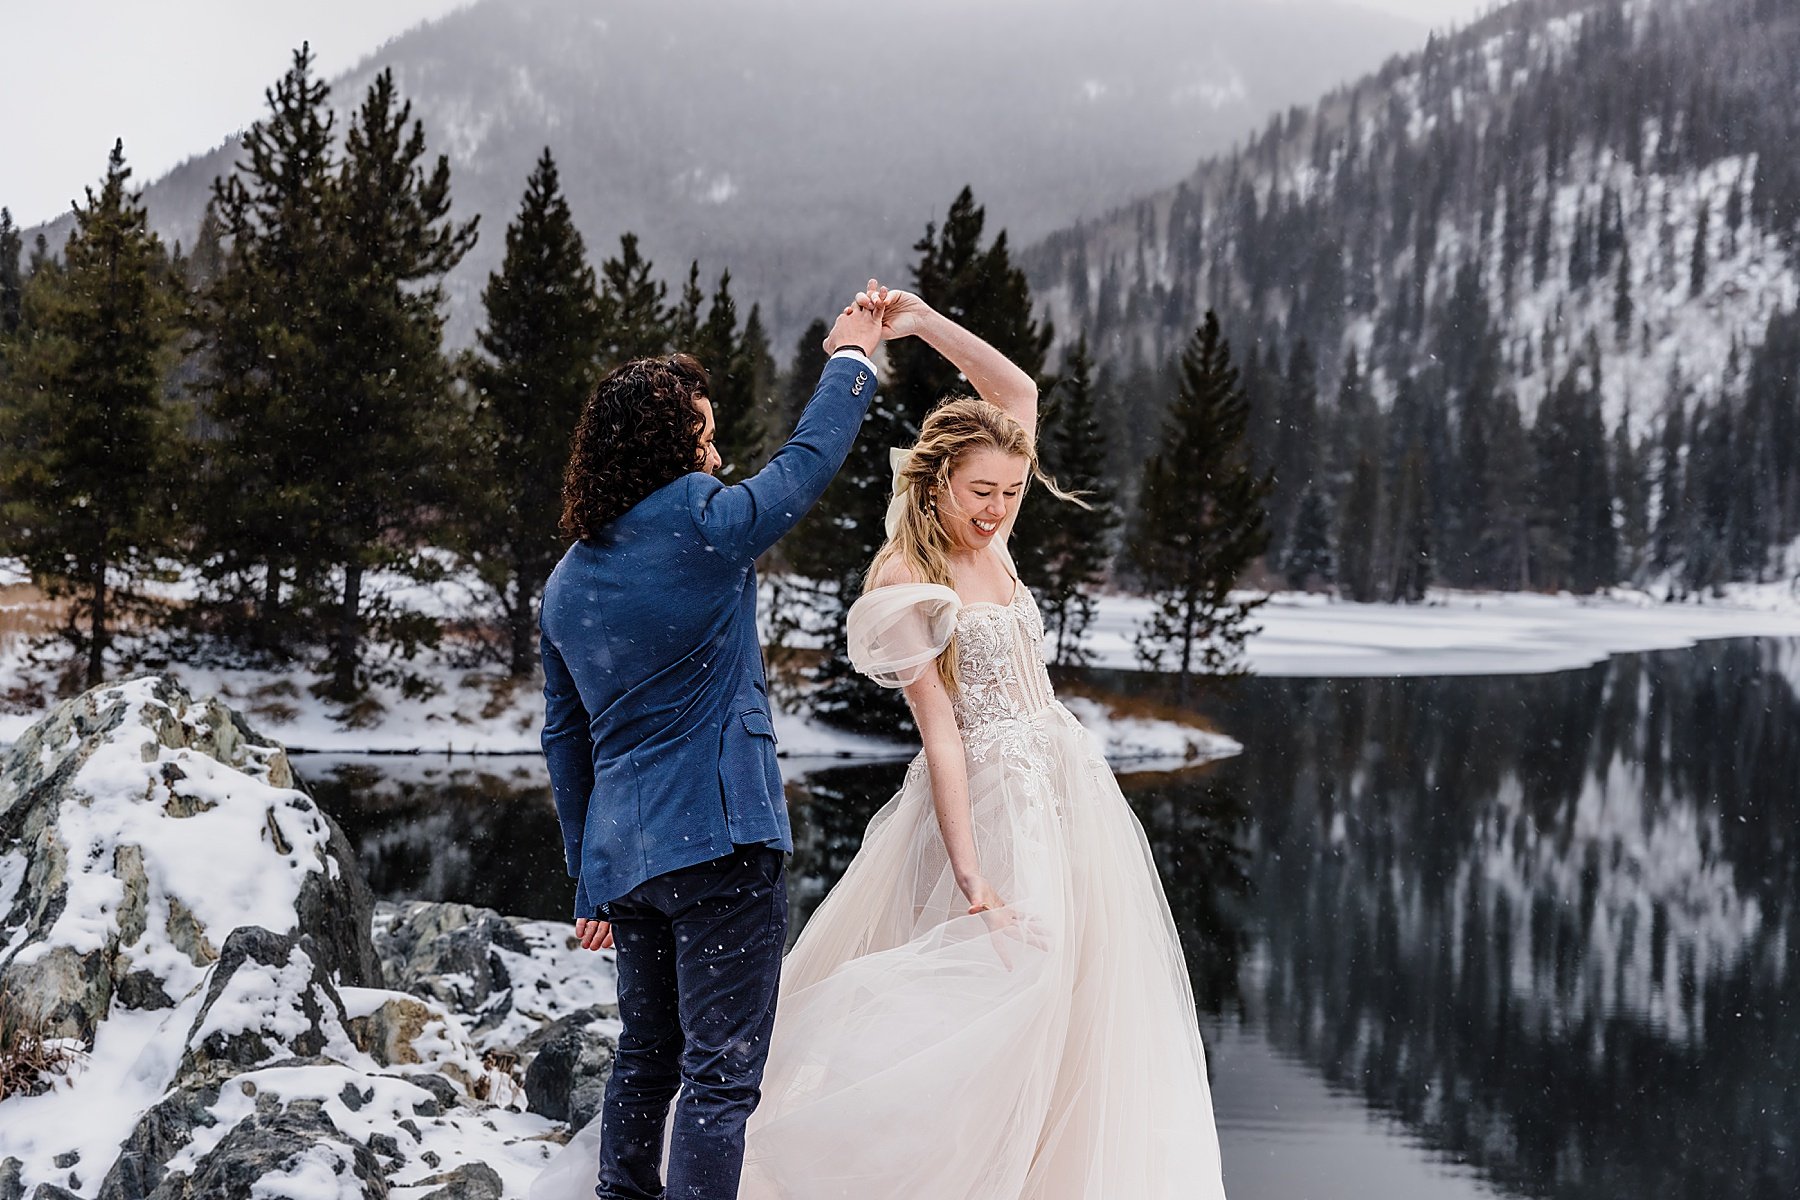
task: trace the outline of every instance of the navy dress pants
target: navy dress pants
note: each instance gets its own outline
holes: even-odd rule
[[[608,1200],[736,1200],[742,1167],[745,1123],[758,1102],[774,1014],[788,917],[784,854],[772,847],[738,845],[730,855],[653,878],[606,906],[615,939],[621,1036],[604,1101],[597,1198]],[[660,1169],[668,1111],[678,1092],[665,1191]]]

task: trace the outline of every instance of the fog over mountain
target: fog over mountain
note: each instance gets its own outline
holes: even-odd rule
[[[574,211],[596,259],[616,250],[618,233],[635,230],[664,276],[674,279],[696,257],[709,279],[729,267],[739,297],[762,302],[780,348],[865,270],[903,276],[912,244],[966,182],[1018,244],[1172,182],[1286,105],[1304,101],[1422,39],[1422,28],[1401,19],[1323,0],[1275,4],[1125,0],[1104,5],[1066,0],[921,0],[896,10],[798,0],[697,0],[657,5],[568,0],[486,0],[398,38],[334,84],[333,104],[353,108],[376,70],[390,66],[428,131],[431,149],[451,155],[457,211],[482,214],[482,241],[452,279],[452,341],[466,343],[478,319],[478,296],[534,158],[546,144],[556,152]],[[236,158],[236,139],[179,167],[147,190],[152,220],[165,237],[191,243],[211,180]]]

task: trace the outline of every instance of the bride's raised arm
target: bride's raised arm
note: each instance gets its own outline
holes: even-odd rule
[[[915,294],[898,290],[888,290],[882,333],[888,339],[917,335],[963,373],[979,397],[1000,408],[1020,422],[1035,442],[1038,412],[1038,388],[1030,376],[989,343],[931,307]]]

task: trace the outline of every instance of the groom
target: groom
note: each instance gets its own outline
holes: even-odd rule
[[[604,1102],[597,1196],[604,1200],[734,1200],[741,1172],[745,1123],[759,1099],[788,917],[783,857],[792,847],[757,630],[755,561],[810,510],[843,463],[873,397],[884,297],[874,281],[838,318],[825,343],[830,359],[792,437],[756,476],[729,488],[712,476],[720,463],[705,372],[687,355],[627,362],[602,379],[580,416],[565,477],[563,531],[576,539],[545,585],[540,624],[547,710],[542,739],[570,875],[577,879],[576,932],[585,948],[615,947],[622,1032]],[[665,1122],[679,1087],[666,1193],[660,1180]]]

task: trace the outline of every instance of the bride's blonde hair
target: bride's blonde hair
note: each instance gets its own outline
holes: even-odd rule
[[[904,488],[904,500],[895,529],[879,549],[864,577],[863,594],[872,590],[891,572],[902,572],[914,582],[954,587],[948,557],[953,544],[935,509],[938,496],[949,494],[950,475],[968,453],[987,448],[1027,460],[1026,490],[1034,477],[1058,498],[1088,507],[1078,495],[1064,491],[1042,469],[1036,452],[1034,433],[1000,407],[976,397],[952,396],[942,400],[928,415],[895,484]],[[954,637],[936,662],[940,678],[951,691],[957,687]]]

